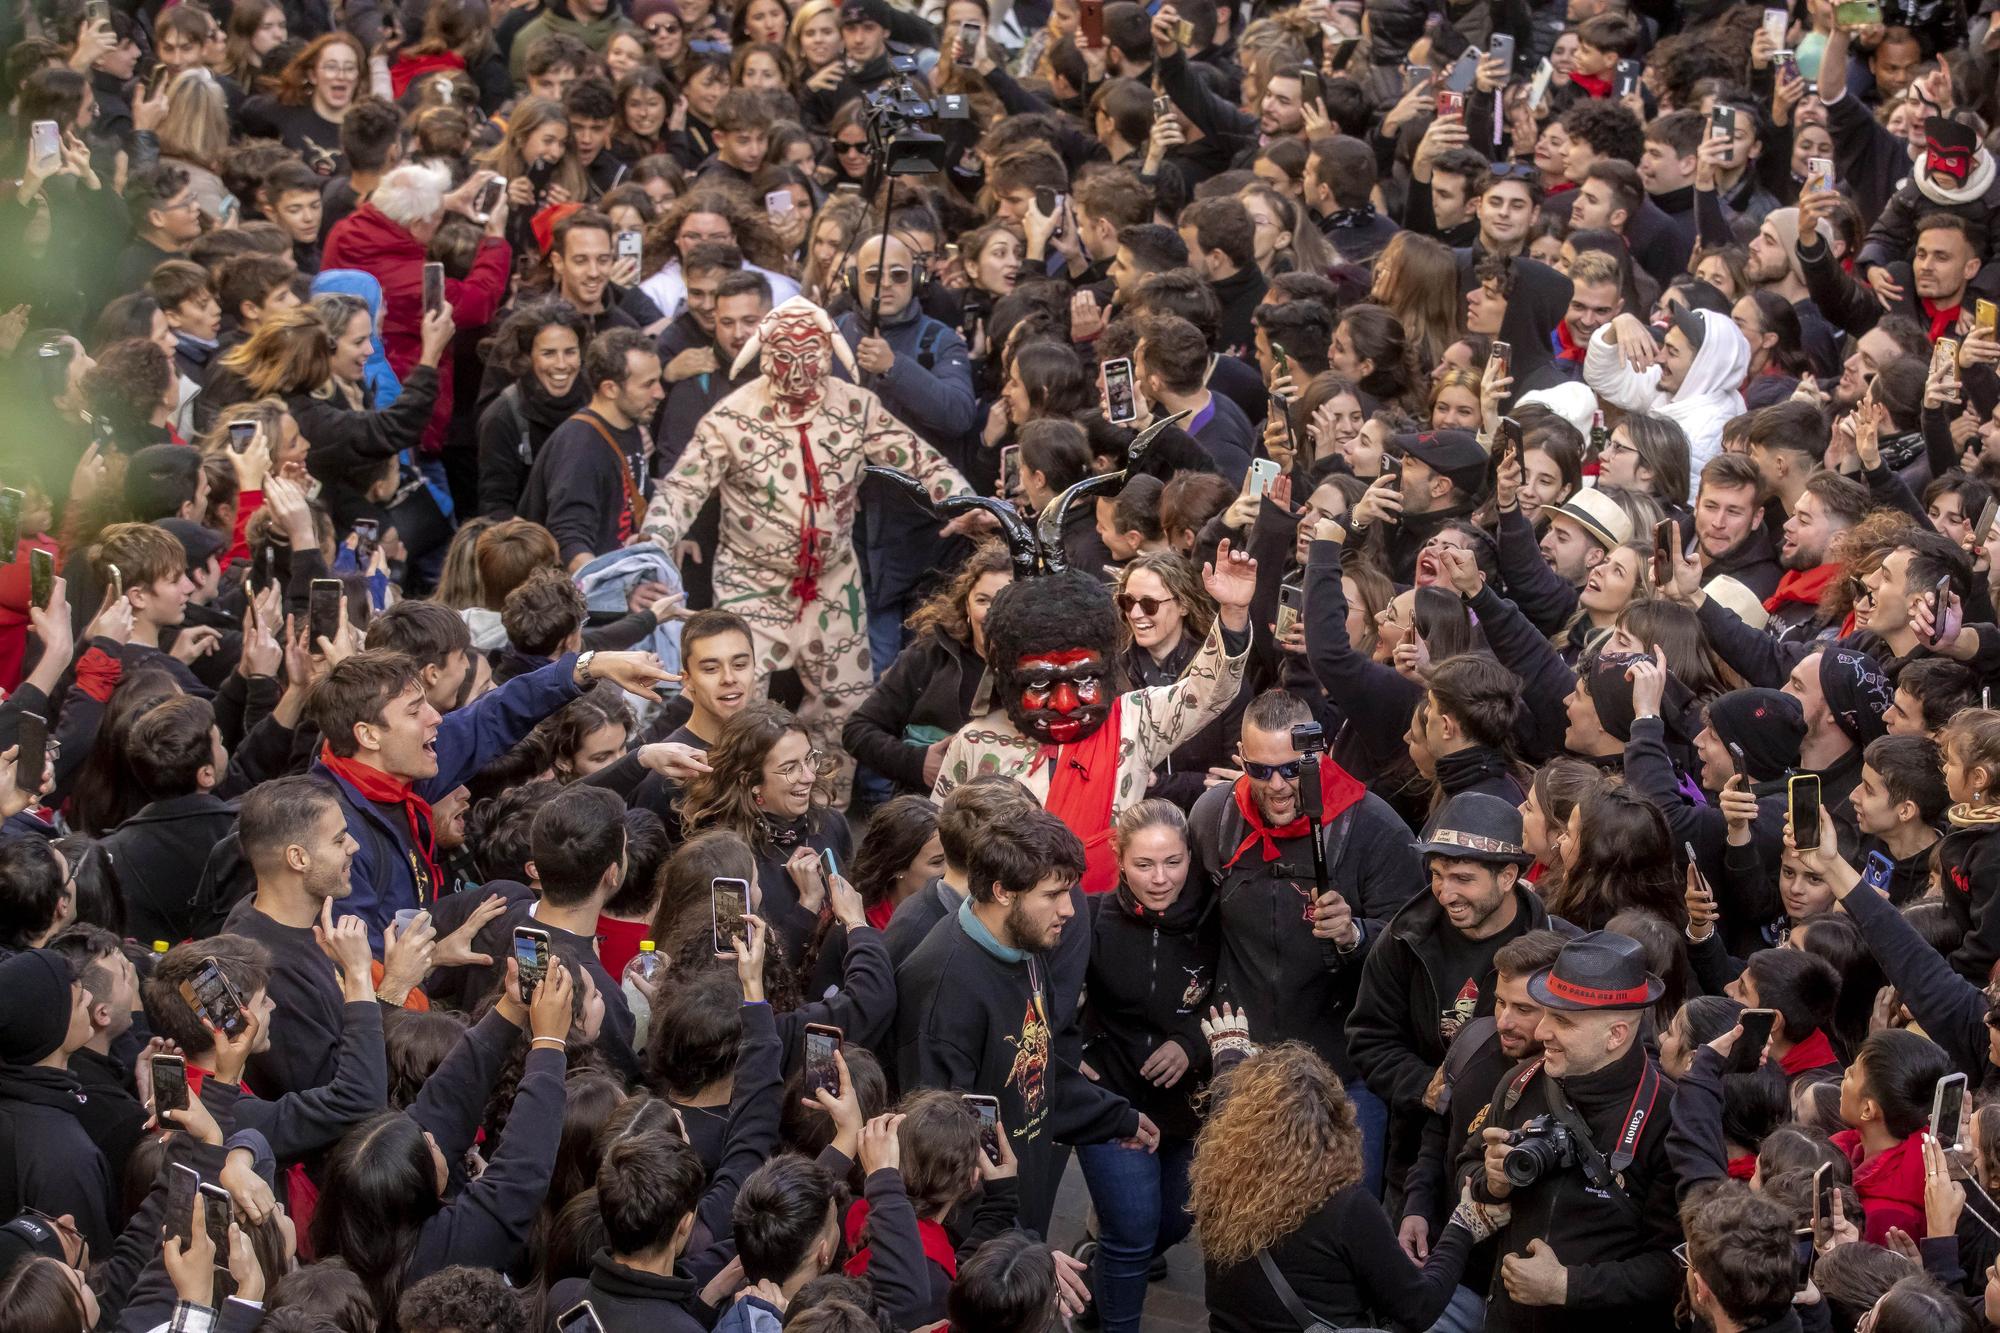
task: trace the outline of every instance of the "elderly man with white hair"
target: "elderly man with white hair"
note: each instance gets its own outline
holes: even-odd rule
[[[453,191],[446,167],[415,162],[388,171],[366,203],[331,229],[323,251],[322,268],[358,269],[372,274],[381,284],[383,300],[378,328],[387,358],[398,375],[407,375],[422,353],[423,271],[429,243],[449,211],[476,218],[472,203],[491,172],[480,172]],[[484,235],[469,272],[461,279],[445,277],[444,297],[459,331],[476,330],[490,323],[505,299],[512,253],[505,239],[507,204],[504,196],[484,222]],[[440,385],[435,409],[423,437],[423,451],[432,455],[442,448],[453,405],[453,357],[446,355],[439,366]]]

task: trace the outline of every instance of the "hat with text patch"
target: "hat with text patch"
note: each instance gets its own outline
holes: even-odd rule
[[[1554,964],[1532,975],[1526,985],[1532,1000],[1546,1008],[1567,1011],[1614,1011],[1643,1009],[1657,1002],[1666,989],[1661,979],[1647,971],[1645,949],[1636,939],[1601,929],[1572,939],[1563,946]]]

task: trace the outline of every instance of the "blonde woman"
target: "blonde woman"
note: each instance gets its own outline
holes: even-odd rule
[[[839,26],[840,6],[835,0],[806,0],[794,13],[784,45],[800,75],[807,77],[839,62],[844,49]]]
[[[167,114],[157,130],[161,162],[187,171],[197,205],[210,222],[220,222],[236,212],[240,205],[216,171],[230,140],[226,95],[216,77],[204,68],[196,67],[177,74],[169,88]]]
[[[1396,313],[1423,371],[1428,371],[1460,335],[1460,310],[1457,263],[1451,249],[1434,239],[1403,230],[1392,237],[1377,259],[1369,300]]]

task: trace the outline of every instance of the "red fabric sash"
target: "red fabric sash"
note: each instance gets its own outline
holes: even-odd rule
[[[1784,573],[1776,590],[1764,603],[1767,612],[1777,613],[1786,605],[1793,603],[1817,604],[1825,588],[1838,574],[1840,566],[1833,563],[1826,563],[1808,570],[1788,570]]]
[[[1235,802],[1247,825],[1247,833],[1225,863],[1225,868],[1233,866],[1245,851],[1260,842],[1262,859],[1267,862],[1280,859],[1276,840],[1306,837],[1309,829],[1304,814],[1277,829],[1268,828],[1251,794],[1250,778],[1246,774],[1236,780],[1233,791]],[[1330,822],[1362,799],[1366,791],[1364,785],[1327,756],[1320,759],[1320,774],[1323,808],[1322,824]]]
[[[800,521],[799,537],[800,547],[798,572],[789,589],[799,602],[798,619],[802,621],[807,605],[818,599],[818,577],[825,563],[819,546],[826,533],[817,527],[818,511],[828,503],[814,455],[806,424],[802,421],[798,427],[802,464],[806,486],[805,504]]]
[[[1808,1037],[1794,1046],[1781,1057],[1779,1062],[1786,1076],[1792,1077],[1809,1070],[1820,1068],[1838,1063],[1838,1059],[1825,1033],[1816,1028]]]
[[[1590,98],[1607,98],[1612,94],[1613,86],[1611,79],[1587,75],[1573,71],[1569,79]]]
[[[864,1231],[870,1207],[865,1199],[858,1199],[851,1205],[844,1221],[845,1239],[852,1253],[843,1270],[850,1276],[859,1277],[867,1275],[872,1257],[872,1245],[857,1248]],[[927,1259],[942,1268],[948,1277],[955,1280],[957,1271],[955,1251],[943,1226],[935,1221],[920,1219],[917,1224],[922,1249]]]
[[[1118,779],[1121,697],[1114,700],[1105,722],[1091,735],[1068,745],[1044,746],[1037,762],[1050,764],[1050,782],[1045,807],[1083,840],[1087,865],[1081,885],[1086,894],[1100,894],[1115,888],[1119,874],[1111,837],[1113,798]]]
[[[1963,303],[1947,308],[1941,308],[1927,298],[1920,298],[1921,308],[1929,321],[1930,337],[1933,343],[1939,338],[1951,334],[1960,318]]]
[[[350,785],[365,799],[378,804],[401,805],[408,821],[411,837],[412,871],[421,869],[426,878],[424,883],[417,886],[419,902],[434,901],[440,876],[435,860],[433,811],[429,803],[415,794],[411,784],[353,759],[338,757],[323,743],[320,759],[327,770]]]

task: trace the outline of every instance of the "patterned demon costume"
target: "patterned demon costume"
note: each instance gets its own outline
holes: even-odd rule
[[[829,376],[836,353],[852,374],[851,353],[822,309],[798,296],[772,310],[736,360],[734,374],[758,357],[764,374],[731,393],[704,416],[675,469],[660,481],[645,520],[645,532],[670,549],[685,534],[711,491],[720,491],[720,538],[714,560],[715,606],[740,614],[752,629],[760,687],[774,670],[795,667],[808,695],[799,715],[821,750],[837,753],[842,724],[872,686],[865,604],[853,537],[862,469],[870,463],[912,473],[933,503],[972,488],[944,458],[891,415],[873,391]]]
[[[1122,485],[1121,472],[1084,479],[1046,507],[1038,533],[988,499],[953,502],[947,509],[973,504],[993,509],[1014,553],[1017,578],[994,597],[985,625],[988,662],[995,676],[995,711],[960,728],[947,748],[932,795],[938,802],[958,784],[991,772],[1016,778],[1084,841],[1087,859],[1083,888],[1093,894],[1115,888],[1118,872],[1109,834],[1115,815],[1147,797],[1150,774],[1172,751],[1223,713],[1241,689],[1251,637],[1226,630],[1219,615],[1186,671],[1171,684],[1116,693],[1114,681],[1120,622],[1109,587],[1089,574],[1064,568],[1060,535],[1064,517],[1074,500]],[[1148,431],[1133,446],[1135,454],[1155,432]]]

